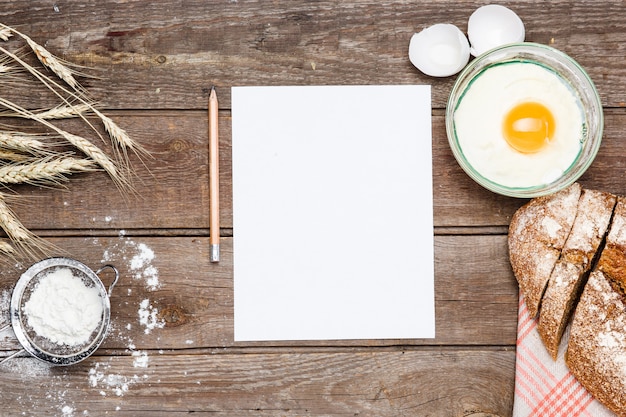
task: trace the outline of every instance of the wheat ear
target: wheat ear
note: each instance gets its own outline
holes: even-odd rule
[[[15,250],[11,244],[5,239],[0,239],[0,251],[4,254],[14,254]]]
[[[23,162],[29,159],[31,157],[30,156],[23,153],[13,151],[9,150],[4,150],[0,148],[0,160],[2,160],[12,162]]]
[[[146,157],[151,156],[147,150],[137,142],[130,137],[127,132],[123,129],[110,118],[99,111],[95,109],[92,109],[97,116],[101,119],[104,127],[110,136],[115,147],[121,150],[121,152],[124,156],[124,161],[128,160],[126,150],[130,150],[140,157],[142,156]]]
[[[60,59],[55,56],[28,36],[10,27],[0,23],[0,36],[5,42],[12,33],[16,34],[25,40],[40,62],[49,69],[70,86],[76,90],[80,87],[73,75],[73,71],[62,63]]]
[[[128,136],[128,134],[110,119],[95,108],[93,104],[89,103],[77,89],[71,91],[49,78],[14,54],[0,46],[0,51],[11,58],[18,63],[29,72],[47,88],[60,98],[68,107],[76,107],[82,105],[86,106],[100,118],[112,141],[116,152],[116,156],[125,166],[129,166],[127,155],[125,149],[129,148],[140,157],[150,155],[149,152],[142,147]],[[82,118],[98,135],[103,140],[102,136],[96,129],[84,116],[82,111],[75,111],[76,115]],[[77,105],[71,104],[67,98],[63,97],[57,89],[69,95],[74,100],[76,100],[81,104]],[[30,115],[23,115],[22,112],[16,112],[18,116],[32,118]],[[123,152],[117,152],[121,148]],[[39,118],[45,120],[47,118]]]
[[[17,262],[16,255],[16,250],[11,244],[9,239],[0,239],[0,253],[3,255],[0,258],[0,263],[4,264],[13,263]]]
[[[37,237],[28,230],[17,218],[6,202],[7,195],[0,193],[0,226],[5,232],[10,240],[19,251],[36,260],[41,255],[47,256],[55,247],[51,244]]]
[[[59,158],[49,158],[45,160],[38,160],[28,163],[10,164],[0,167],[0,183],[9,184],[18,184],[22,183],[35,184],[57,184],[62,181],[67,180],[66,176],[73,173],[91,171],[95,169],[94,162],[89,160],[70,157],[63,157]]]
[[[0,131],[0,147],[24,152],[43,151],[45,147],[44,143],[39,140],[34,138],[36,136],[23,133],[7,131]]]
[[[0,104],[8,109],[48,127],[60,135],[71,144],[77,148],[86,155],[92,159],[105,170],[120,189],[132,192],[132,188],[123,173],[118,170],[114,162],[99,148],[88,140],[82,137],[66,131],[53,124],[49,121],[41,118],[35,114],[10,101],[0,97]]]
[[[2,39],[4,41],[8,41],[10,37],[14,36],[13,35],[13,33],[12,29],[3,25],[2,29],[1,27],[0,30],[0,39]]]
[[[121,149],[117,156],[121,154],[124,165],[128,165],[128,161],[126,149],[129,149],[139,157],[151,156],[149,152],[135,141],[121,128],[110,119],[99,111],[83,97],[84,92],[77,82],[75,84],[64,79],[62,75],[56,74],[75,90],[70,91],[50,79],[15,55],[5,49],[0,47],[0,51],[20,64],[60,98],[69,106],[73,107],[54,87],[59,89],[85,105],[99,117],[112,140],[115,149]],[[44,65],[50,67],[46,62],[41,60],[40,55],[53,57],[59,66],[59,70],[63,75],[67,72],[71,75],[72,71],[61,63],[59,60],[27,36],[1,23],[0,28],[4,28],[17,34],[25,40]],[[89,125],[96,130],[87,119],[82,116],[82,112],[78,112],[78,115]],[[65,68],[64,72],[61,68]]]
[[[45,111],[35,113],[37,117],[48,120],[57,119],[72,118],[83,114],[87,112],[91,109],[90,105],[86,104],[79,104],[77,105],[60,105]]]
[[[100,167],[104,169],[115,182],[119,185],[124,185],[127,183],[117,168],[114,162],[98,147],[85,138],[59,129],[58,132],[70,143],[96,162]]]

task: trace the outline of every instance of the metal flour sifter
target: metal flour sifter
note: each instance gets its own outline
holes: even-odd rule
[[[119,271],[113,265],[105,265],[95,272],[84,264],[71,258],[56,257],[46,259],[34,264],[23,273],[17,282],[12,293],[9,311],[10,315],[10,323],[2,328],[0,332],[8,327],[12,327],[16,337],[23,348],[0,361],[0,364],[25,352],[40,360],[53,365],[69,365],[77,363],[87,358],[98,348],[105,338],[110,324],[110,295],[119,278]],[[63,268],[70,269],[73,276],[81,279],[86,288],[97,288],[102,307],[102,312],[99,323],[86,342],[74,345],[60,344],[41,336],[29,325],[25,307],[41,280],[49,274]],[[111,269],[114,273],[114,279],[107,290],[98,275],[106,269]]]

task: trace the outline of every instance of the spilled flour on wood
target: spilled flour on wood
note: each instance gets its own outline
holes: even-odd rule
[[[158,309],[152,306],[149,299],[145,299],[141,301],[138,312],[139,316],[139,323],[145,327],[144,332],[146,334],[150,334],[153,329],[158,328],[163,328],[165,324],[164,320],[158,318]]]
[[[136,281],[142,281],[146,290],[150,292],[159,290],[162,286],[159,277],[159,271],[153,263],[156,257],[154,251],[146,244],[142,242],[136,242],[131,238],[127,237],[125,231],[121,231],[119,235],[120,239],[117,243],[106,249],[103,255],[102,263],[114,262],[121,260],[126,262],[132,279]],[[148,298],[144,298],[139,301],[137,310],[139,325],[143,326],[145,334],[150,334],[155,328],[163,328],[165,324],[164,320],[159,318],[159,311]],[[130,287],[126,292],[129,297],[134,293]],[[130,322],[126,328],[130,330]]]
[[[116,244],[104,252],[102,262],[105,263],[122,260],[128,263],[128,269],[131,273],[134,280],[143,280],[147,290],[154,291],[161,288],[158,269],[152,263],[155,258],[155,253],[149,246],[144,243],[138,243],[131,239],[125,236],[125,232],[120,232],[120,243]]]
[[[128,334],[133,328],[133,322],[117,326],[113,325],[110,336],[115,337],[125,344],[132,360],[132,366],[138,372],[128,375],[112,372],[112,363],[110,358],[106,361],[94,363],[89,372],[89,385],[98,390],[99,395],[104,396],[113,395],[119,397],[123,396],[136,384],[147,380],[150,377],[142,372],[149,368],[150,359],[147,351],[137,350],[133,340]],[[135,241],[131,238],[127,237],[125,232],[121,230],[118,242],[105,250],[103,254],[102,263],[114,263],[124,262],[133,281],[142,281],[146,292],[152,292],[160,289],[162,285],[159,280],[158,270],[153,264],[155,253],[147,244]],[[163,328],[165,323],[159,316],[158,309],[153,306],[149,298],[138,299],[132,296],[133,292],[130,287],[125,295],[129,302],[137,302],[137,323],[144,328],[144,333],[149,335],[154,329]]]
[[[97,362],[89,369],[89,385],[93,388],[97,388],[99,395],[104,397],[110,395],[121,397],[127,393],[132,385],[148,379],[148,375],[144,375],[140,376],[136,374],[130,376],[109,372],[112,366],[110,361],[106,362]]]
[[[22,390],[14,400],[24,415],[29,415],[44,402],[53,415],[66,417],[91,415],[89,411],[78,407],[75,400],[76,396],[92,393],[95,401],[102,397],[124,397],[135,385],[149,382],[151,361],[148,350],[138,350],[133,340],[131,332],[138,329],[145,334],[150,334],[165,326],[165,321],[160,318],[157,306],[150,298],[149,294],[162,288],[162,284],[159,280],[159,271],[153,263],[156,258],[155,252],[145,243],[136,242],[122,231],[119,239],[105,249],[102,256],[102,264],[113,264],[123,272],[119,284],[129,286],[127,291],[120,292],[114,291],[113,299],[130,306],[135,305],[136,316],[128,322],[121,323],[112,321],[107,338],[112,338],[125,346],[127,355],[115,357],[98,357],[98,353],[84,362],[89,366],[86,374],[79,368],[69,367],[65,369],[51,366],[31,357],[21,357],[12,359],[0,365],[0,373],[11,373],[19,376],[25,384],[35,384],[45,390],[45,399]],[[0,291],[0,327],[8,324],[11,293],[9,289]],[[19,346],[11,329],[0,332],[0,343],[9,343],[16,348]],[[85,375],[84,385],[75,383],[77,375]],[[117,405],[114,411],[119,411],[121,407]],[[93,243],[99,245],[97,237]]]

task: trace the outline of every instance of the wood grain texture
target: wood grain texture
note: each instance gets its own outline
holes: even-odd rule
[[[151,3],[140,1],[93,1],[59,3],[57,13],[49,2],[33,1],[26,10],[17,2],[4,4],[0,16],[4,23],[22,28],[58,55],[77,64],[98,68],[103,80],[87,82],[91,91],[106,107],[152,109],[204,108],[210,86],[309,84],[386,84],[433,83],[433,106],[443,108],[454,79],[435,80],[420,73],[409,62],[407,56],[408,43],[412,34],[436,22],[454,23],[465,32],[469,16],[477,5],[471,1],[379,2],[370,0],[353,2],[329,1],[310,2],[304,0],[272,3],[271,8],[263,1],[232,2],[212,0],[163,1]],[[506,3],[525,21],[528,41],[555,45],[581,62],[601,90],[604,105],[608,107],[625,107],[620,89],[626,70],[615,51],[623,48],[624,30],[623,24],[624,4],[618,0],[599,3],[558,0],[553,2],[519,1]],[[230,108],[229,90],[220,96],[222,107]]]
[[[222,248],[223,259],[217,264],[208,261],[208,237],[158,237],[123,235],[118,237],[52,238],[47,239],[63,251],[55,254],[69,256],[80,260],[95,270],[107,262],[119,269],[121,277],[111,296],[111,332],[102,347],[110,349],[127,349],[131,343],[139,349],[167,349],[290,346],[373,346],[414,345],[501,346],[514,345],[517,313],[517,288],[507,259],[505,237],[496,235],[440,236],[435,239],[435,265],[436,339],[290,342],[234,343],[233,329],[232,238],[223,239]],[[0,298],[8,299],[14,284],[24,269],[5,267],[0,272]],[[0,351],[17,349],[20,345],[8,334],[0,345]],[[149,323],[143,322],[139,310],[155,314]],[[107,286],[111,279],[105,275],[102,280]],[[5,315],[0,321],[0,326],[8,320]],[[489,278],[485,279],[484,272],[490,270]],[[158,286],[150,284],[153,277]]]
[[[24,201],[14,207],[20,219],[31,229],[80,229],[87,230],[136,229],[208,229],[208,139],[206,111],[192,111],[168,112],[149,112],[113,113],[115,120],[152,153],[154,159],[133,160],[137,173],[135,186],[140,198],[124,199],[105,174],[101,173],[78,176],[69,183],[67,192],[30,187],[16,188]],[[512,213],[526,201],[500,196],[484,189],[470,179],[456,162],[448,144],[443,113],[437,111],[433,117],[433,159],[434,223],[436,227],[470,227],[508,226]],[[585,186],[626,196],[626,184],[618,173],[626,172],[626,162],[623,157],[623,140],[626,136],[626,111],[610,109],[605,112],[605,131],[602,145],[593,164],[579,181]],[[232,229],[232,191],[231,128],[230,111],[220,113],[220,211],[222,228]]]
[[[123,277],[112,292],[112,325],[107,339],[95,355],[75,367],[51,369],[28,358],[16,358],[0,366],[0,415],[83,415],[166,416],[185,414],[229,416],[510,416],[512,412],[518,290],[507,258],[506,233],[512,213],[526,201],[496,195],[475,184],[460,168],[449,149],[445,129],[445,105],[455,77],[436,79],[423,75],[410,64],[406,51],[412,34],[434,23],[454,23],[465,32],[469,15],[484,1],[328,1],[130,0],[34,1],[3,1],[0,22],[17,27],[57,55],[76,64],[94,77],[80,79],[105,111],[153,154],[153,159],[133,160],[138,175],[134,183],[140,198],[125,199],[103,172],[73,177],[66,190],[15,186],[20,201],[12,206],[22,222],[60,248],[57,254],[72,256],[95,268],[107,262],[117,265]],[[233,243],[232,191],[230,86],[239,85],[432,84],[436,339],[244,343],[233,342]],[[626,141],[625,56],[626,30],[624,1],[508,1],[526,24],[527,40],[555,46],[579,61],[597,85],[605,111],[605,134],[596,161],[579,181],[586,187],[626,195]],[[220,99],[220,213],[223,235],[222,260],[218,265],[208,262],[208,153],[206,109],[210,86],[216,85]],[[0,327],[7,322],[6,310],[11,288],[27,264],[0,267]],[[52,102],[52,96],[26,85],[1,92],[35,110]],[[0,359],[20,348],[9,329],[0,333]],[[97,136],[70,120],[62,125],[99,143]],[[16,48],[19,43],[11,40],[6,47]]]
[[[509,415],[513,386],[514,350],[473,350],[436,348],[432,349],[355,350],[330,352],[305,350],[297,353],[250,353],[242,354],[214,351],[207,354],[145,352],[147,367],[137,366],[137,357],[130,354],[114,356],[94,356],[72,368],[48,368],[27,358],[17,359],[4,367],[0,385],[3,395],[3,410],[11,410],[12,415],[27,413],[61,415],[71,407],[73,415],[103,415],[107,413],[123,416],[166,416],[187,414],[231,417],[252,416],[328,416],[383,415],[404,416],[427,415],[467,415],[481,410],[495,416]]]

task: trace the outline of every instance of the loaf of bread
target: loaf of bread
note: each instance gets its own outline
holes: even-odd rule
[[[538,314],[538,330],[547,349],[555,358],[563,332],[571,318],[571,326],[567,342],[566,363],[572,373],[594,397],[620,416],[626,416],[626,199],[598,191],[583,190],[575,185],[559,193],[532,200],[516,212],[512,219],[508,239],[511,265],[530,312]]]
[[[542,298],[538,322],[538,331],[549,353],[556,360],[561,339],[572,312],[575,300],[579,297],[586,277],[591,268],[594,259],[607,230],[616,201],[616,196],[609,193],[592,190],[582,190],[575,219],[572,228],[551,275],[545,292]]]

